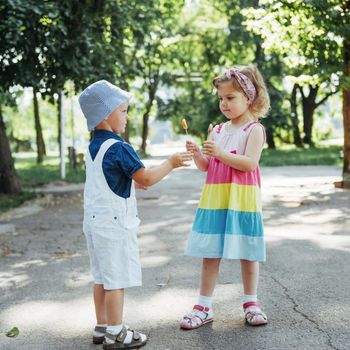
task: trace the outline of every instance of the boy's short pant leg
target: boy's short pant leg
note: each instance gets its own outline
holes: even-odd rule
[[[86,240],[89,257],[90,263],[90,268],[93,279],[95,284],[103,284],[103,281],[100,273],[100,269],[98,264],[98,260],[96,255],[95,252],[91,231],[87,230],[84,233]]]
[[[137,238],[138,227],[135,228],[127,230],[122,228],[114,229],[96,230],[92,231],[90,237],[86,234],[90,258],[92,275],[96,284],[103,284],[104,289],[108,290],[125,288],[142,285],[142,277]],[[89,249],[90,244],[91,249]]]

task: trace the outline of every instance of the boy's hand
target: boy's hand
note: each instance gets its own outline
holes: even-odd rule
[[[201,155],[199,154],[201,153],[200,149],[197,144],[189,140],[187,140],[186,143],[186,149],[187,151],[192,153],[194,157],[195,156]]]
[[[142,190],[148,190],[148,187],[140,184],[138,182],[134,181],[135,187],[135,189]]]
[[[176,153],[169,157],[169,160],[173,168],[177,168],[183,166],[189,166],[191,165],[185,162],[187,162],[192,160],[192,153],[190,152],[183,152],[179,153]]]
[[[209,140],[211,141],[205,141],[204,144],[203,150],[203,154],[209,157],[219,157],[221,153],[221,149],[218,146],[215,141]]]

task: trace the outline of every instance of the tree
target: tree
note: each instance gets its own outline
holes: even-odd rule
[[[172,53],[171,48],[173,42],[176,38],[177,33],[179,16],[183,7],[183,1],[166,0],[161,3],[155,1],[149,12],[147,21],[148,25],[147,32],[144,33],[142,42],[135,56],[135,67],[137,72],[139,72],[138,77],[142,79],[142,86],[141,88],[144,92],[144,105],[142,119],[142,142],[140,148],[141,153],[146,153],[148,133],[148,126],[150,114],[153,106],[157,101],[156,97],[158,89],[161,83],[162,77],[167,75],[167,63],[171,58]]]
[[[14,165],[14,161],[11,154],[8,138],[6,133],[6,129],[5,124],[3,119],[2,106],[5,104],[13,103],[13,100],[10,95],[0,90],[0,193],[15,195],[19,195],[22,191],[20,182],[15,170]]]
[[[54,7],[44,16],[45,32],[45,36],[49,38],[45,43],[45,77],[43,78],[45,82],[45,92],[44,96],[48,96],[53,103],[54,93],[58,96],[57,100],[58,140],[59,148],[61,151],[60,142],[61,138],[60,133],[61,128],[60,121],[61,97],[61,92],[65,90],[65,83],[69,80],[73,82],[77,91],[81,90],[94,81],[101,79],[106,79],[112,81],[116,79],[115,67],[114,50],[108,38],[108,33],[109,27],[107,24],[106,19],[111,13],[108,7],[110,1],[94,1],[86,0],[82,1],[72,0],[74,1],[62,0],[64,1],[54,2]]]
[[[344,136],[344,151],[343,174],[343,182],[342,187],[350,189],[350,31],[348,25],[347,30],[345,26],[344,35],[343,51],[344,59],[344,74],[343,97],[343,114]],[[345,16],[349,17],[350,13],[350,2],[349,0],[345,2],[343,9]]]
[[[268,118],[262,120],[266,128],[269,148],[275,148],[274,137],[278,137],[278,130],[286,130],[287,112],[283,104],[285,97],[282,87],[282,65],[277,54],[266,56],[261,47],[262,43],[260,36],[250,33],[242,23],[244,19],[241,13],[241,9],[246,6],[256,6],[257,1],[247,1],[243,0],[234,2],[230,1],[223,1],[219,2],[209,1],[203,2],[186,9],[186,13],[183,17],[178,32],[181,37],[175,46],[176,54],[172,55],[172,71],[176,73],[170,74],[162,81],[170,87],[176,87],[176,93],[166,100],[158,102],[159,108],[158,115],[163,118],[172,117],[175,128],[179,128],[179,122],[183,116],[188,119],[191,133],[200,136],[203,140],[207,135],[208,124],[212,122],[217,123],[224,121],[218,107],[218,102],[211,82],[215,75],[220,74],[223,70],[235,65],[242,65],[254,62],[263,73],[271,96],[274,102]]]
[[[254,33],[260,35],[264,42],[263,47],[267,53],[275,52],[282,57],[284,62],[289,69],[288,75],[295,76],[294,80],[297,85],[301,95],[303,116],[304,140],[306,144],[313,145],[312,135],[313,117],[315,109],[325,102],[328,98],[339,90],[339,86],[334,83],[333,74],[339,74],[341,67],[341,49],[338,43],[328,32],[326,27],[319,25],[326,17],[327,21],[335,16],[339,16],[336,5],[341,3],[341,1],[330,0],[326,1],[291,1],[261,0],[258,8],[248,8],[242,11],[246,18],[245,25]],[[316,101],[320,91],[324,95]],[[295,132],[298,123],[293,123]],[[293,89],[292,94],[296,93]]]
[[[37,161],[41,162],[46,152],[42,131],[39,112],[38,94],[43,86],[43,79],[45,72],[43,63],[45,59],[44,52],[44,43],[46,39],[42,18],[49,10],[52,4],[44,2],[40,3],[32,0],[26,1],[15,0],[6,2],[0,8],[0,44],[1,50],[0,59],[2,80],[1,85],[6,91],[12,86],[19,85],[23,87],[32,87],[33,91],[34,116],[37,146]]]
[[[349,56],[350,28],[348,19],[350,15],[350,0],[298,1],[287,0],[282,2],[275,0],[261,0],[261,9],[249,9],[245,13],[248,19],[247,25],[264,39],[264,48],[268,51],[276,52],[284,56],[284,61],[292,68],[298,70],[303,84],[309,87],[309,95],[303,97],[305,141],[311,143],[312,115],[314,110],[340,87],[332,88],[332,76],[336,75],[342,83],[341,88],[343,92],[344,145],[343,183],[344,187],[350,187],[350,127]],[[319,102],[315,102],[318,89],[322,83],[326,83],[326,92]]]

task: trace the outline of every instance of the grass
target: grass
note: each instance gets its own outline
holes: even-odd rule
[[[59,158],[56,156],[47,156],[42,164],[37,164],[35,154],[31,153],[19,153],[15,155],[15,167],[24,191],[21,195],[17,196],[5,195],[0,195],[0,212],[4,212],[10,209],[17,207],[26,201],[34,198],[38,195],[31,190],[36,187],[40,186],[53,181],[61,180]],[[79,183],[85,181],[85,171],[83,167],[81,167],[75,170],[71,169],[67,163],[66,165],[66,177],[65,181],[69,183]]]
[[[22,195],[16,196],[4,195],[0,195],[0,213],[8,211],[8,210],[19,206],[23,203],[28,200],[34,199],[37,195],[35,192],[30,192],[26,191],[21,194]]]
[[[331,165],[342,166],[342,146],[331,145],[333,146],[318,147],[312,148],[301,148],[291,147],[275,150],[265,149],[262,154],[261,158],[260,165],[265,166],[269,166],[312,165]]]
[[[24,188],[31,188],[40,186],[52,181],[61,180],[59,158],[56,156],[47,156],[42,164],[37,164],[35,156],[20,154],[15,157],[15,166],[17,173]],[[65,181],[71,183],[85,182],[85,171],[83,167],[80,167],[75,170],[71,169],[67,163],[66,166],[66,177]]]

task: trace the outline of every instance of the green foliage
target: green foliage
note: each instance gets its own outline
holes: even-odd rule
[[[242,12],[246,18],[245,24],[249,30],[262,38],[266,52],[279,54],[294,77],[298,77],[297,82],[301,85],[310,84],[314,86],[324,81],[331,83],[331,73],[339,74],[343,68],[342,42],[345,34],[349,32],[348,14],[345,13],[342,0],[309,1],[288,1],[282,2],[275,0],[262,0],[260,8],[246,8]]]
[[[23,192],[19,195],[11,195],[13,196],[0,194],[0,212],[5,212],[9,210],[10,209],[18,207],[26,201],[36,198],[37,194],[34,192],[25,192],[27,191]],[[11,333],[9,334],[13,334],[15,333]],[[10,332],[13,330],[9,331]],[[10,336],[12,335],[7,335]]]
[[[219,111],[218,100],[212,84],[213,78],[231,66],[248,64],[252,62],[258,65],[264,76],[273,102],[271,111],[264,121],[266,127],[274,128],[276,132],[280,129],[286,129],[289,113],[288,108],[285,104],[285,94],[282,87],[283,70],[282,65],[277,55],[271,55],[267,57],[263,54],[261,39],[249,31],[242,25],[243,17],[240,9],[249,6],[254,6],[256,1],[236,1],[223,1],[219,3],[212,1],[204,1],[199,5],[187,8],[178,30],[180,38],[173,46],[173,53],[168,63],[169,74],[163,74],[162,79],[163,84],[169,87],[169,93],[167,97],[159,96],[157,101],[158,109],[158,118],[163,119],[171,119],[176,132],[181,129],[180,121],[184,117],[188,120],[191,134],[196,135],[203,139],[207,136],[207,129],[210,122],[219,123],[226,120]]]
[[[15,159],[15,167],[18,174],[21,182],[24,188],[30,188],[37,187],[52,181],[60,180],[60,161],[59,157],[54,156],[50,156],[46,157],[42,164],[35,164],[35,157],[21,157],[19,154]],[[85,182],[85,168],[79,168],[75,170],[71,169],[67,163],[66,166],[66,177],[65,181],[74,183]]]
[[[280,166],[297,165],[295,166],[304,165],[335,165],[340,166],[342,162],[342,146],[329,146],[327,147],[322,147],[300,148],[290,147],[286,149],[282,149],[276,150],[265,149],[262,153],[260,164],[262,166]]]
[[[255,62],[265,78],[273,104],[268,116],[262,122],[278,142],[292,142],[292,124],[290,116],[289,88],[285,86],[283,79],[287,75],[295,77],[295,82],[302,84],[320,84],[320,100],[338,84],[337,80],[343,60],[341,53],[342,39],[349,30],[345,13],[342,9],[340,0],[313,1],[237,0],[188,2],[171,0],[158,1],[114,0],[90,1],[36,1],[11,0],[0,5],[0,73],[3,92],[10,91],[14,95],[25,86],[37,85],[42,95],[54,100],[52,96],[68,85],[67,80],[72,82],[71,90],[79,91],[96,79],[107,79],[134,93],[135,98],[131,108],[131,120],[146,113],[164,119],[171,119],[176,131],[181,131],[181,119],[185,117],[188,121],[190,133],[204,139],[210,122],[218,123],[225,120],[219,111],[217,98],[211,83],[214,76],[231,66]],[[24,139],[32,137],[31,106],[18,106],[17,111],[6,109],[5,114],[9,131],[17,138]],[[40,106],[44,118],[43,125],[45,137],[54,140],[56,123],[55,110],[42,102]],[[136,122],[134,132],[140,132]]]
[[[19,334],[19,329],[17,327],[13,327],[11,330],[6,333],[6,336],[9,337],[17,337]]]

